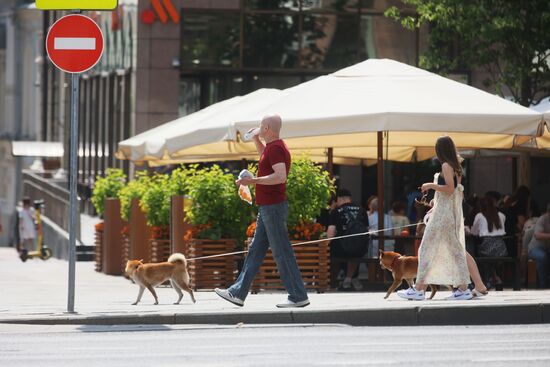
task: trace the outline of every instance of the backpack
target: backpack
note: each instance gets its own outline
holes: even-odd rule
[[[343,229],[343,233],[340,235],[350,235],[368,232],[368,220],[361,209],[357,207],[349,207],[345,208],[342,208],[342,212],[344,220]],[[368,235],[363,235],[361,236],[354,236],[340,239],[341,246],[345,251],[351,255],[357,254],[357,256],[362,256],[368,244]],[[349,210],[351,209],[357,209],[355,210]]]

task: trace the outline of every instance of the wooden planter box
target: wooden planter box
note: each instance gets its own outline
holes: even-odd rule
[[[151,232],[151,227],[147,225],[147,221],[145,213],[140,208],[138,199],[133,199],[131,203],[130,219],[129,224],[129,255],[130,259],[142,260],[146,263],[151,262],[151,248],[150,244]]]
[[[235,281],[237,255],[230,255],[228,256],[220,257],[194,261],[189,261],[188,265],[191,287],[196,290],[199,289],[227,288]],[[188,244],[189,259],[199,257],[231,252],[235,251],[236,245],[236,241],[232,239],[211,240],[203,239],[191,239]]]
[[[169,256],[171,255],[171,248],[170,239],[157,239],[152,238],[149,239],[150,255],[150,262],[154,263],[167,261]]]
[[[103,230],[102,228],[98,230],[96,227],[95,232],[94,238],[95,248],[95,270],[99,272],[101,272],[103,267]]]
[[[104,214],[104,226],[102,254],[102,262],[103,260],[102,270],[105,274],[112,275],[122,275],[124,271],[122,264],[123,241],[122,234],[122,228],[127,224],[122,219],[120,215],[120,201],[117,199],[105,199],[104,204],[105,209]]]
[[[315,290],[319,293],[326,291],[330,288],[330,255],[328,242],[321,242],[317,244],[297,246],[293,247],[298,265],[300,269],[302,277],[307,289]],[[256,293],[262,290],[286,290],[281,281],[274,258],[270,249],[266,256],[252,285],[252,292]],[[291,243],[297,243],[303,241],[291,241]]]

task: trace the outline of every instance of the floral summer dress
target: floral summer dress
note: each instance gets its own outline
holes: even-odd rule
[[[419,254],[419,262],[417,276],[417,283],[428,284],[448,285],[457,286],[470,283],[469,272],[467,267],[465,247],[465,239],[462,208],[463,192],[463,185],[457,184],[453,193],[449,195],[436,191],[434,199],[434,209],[428,222],[421,243]],[[438,182],[439,172],[434,177],[434,183]]]

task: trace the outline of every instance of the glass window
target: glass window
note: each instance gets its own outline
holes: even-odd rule
[[[246,0],[245,3],[247,9],[254,10],[290,10],[299,11],[299,0]]]
[[[358,33],[358,21],[355,15],[332,14],[327,13],[323,14],[305,14],[303,20],[303,25],[301,59],[301,66],[305,68],[323,68],[328,69],[345,67],[354,64],[357,60]]]
[[[298,16],[285,15],[279,14],[252,14],[245,17],[244,34],[244,55],[243,64],[247,67],[270,68],[292,68],[297,66],[299,45],[298,40]]]
[[[302,0],[302,10],[306,11],[311,10],[320,11],[318,10],[327,11],[333,11],[344,12],[357,11],[358,0]]]
[[[184,13],[182,19],[182,55],[181,59],[182,65],[191,66],[218,66],[239,67],[240,45],[240,15],[237,13],[217,13],[213,12],[205,13]]]
[[[371,58],[389,58],[412,65],[416,64],[416,36],[414,31],[407,30],[398,23],[381,15],[362,15],[360,26],[360,41],[359,54],[360,60]]]
[[[379,12],[381,13],[387,10],[389,7],[394,6],[398,7],[401,10],[414,10],[414,6],[406,4],[400,0],[359,0],[359,6],[363,11],[372,12]]]
[[[209,78],[207,86],[208,89],[207,104],[208,105],[240,95],[246,94],[245,89],[245,80],[242,75],[234,74],[224,74],[222,75],[215,75]]]
[[[188,115],[199,110],[200,110],[200,96],[201,90],[200,85],[200,81],[198,78],[182,77],[180,84],[179,109],[179,115],[182,116]]]
[[[270,75],[252,75],[249,86],[250,92],[262,88],[271,88],[284,89],[300,84],[302,81],[299,75],[292,76]]]

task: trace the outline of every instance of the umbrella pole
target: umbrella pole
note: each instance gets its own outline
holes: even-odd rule
[[[384,229],[384,190],[383,167],[383,132],[378,130],[377,135],[377,187],[378,209],[378,230]],[[384,233],[380,232],[381,237],[378,242],[379,250],[384,250],[384,241],[383,237]],[[378,277],[381,281],[383,278],[383,272],[381,268],[378,274]]]
[[[331,178],[332,176],[333,178],[333,148],[331,147],[329,147],[327,153],[327,170]]]

